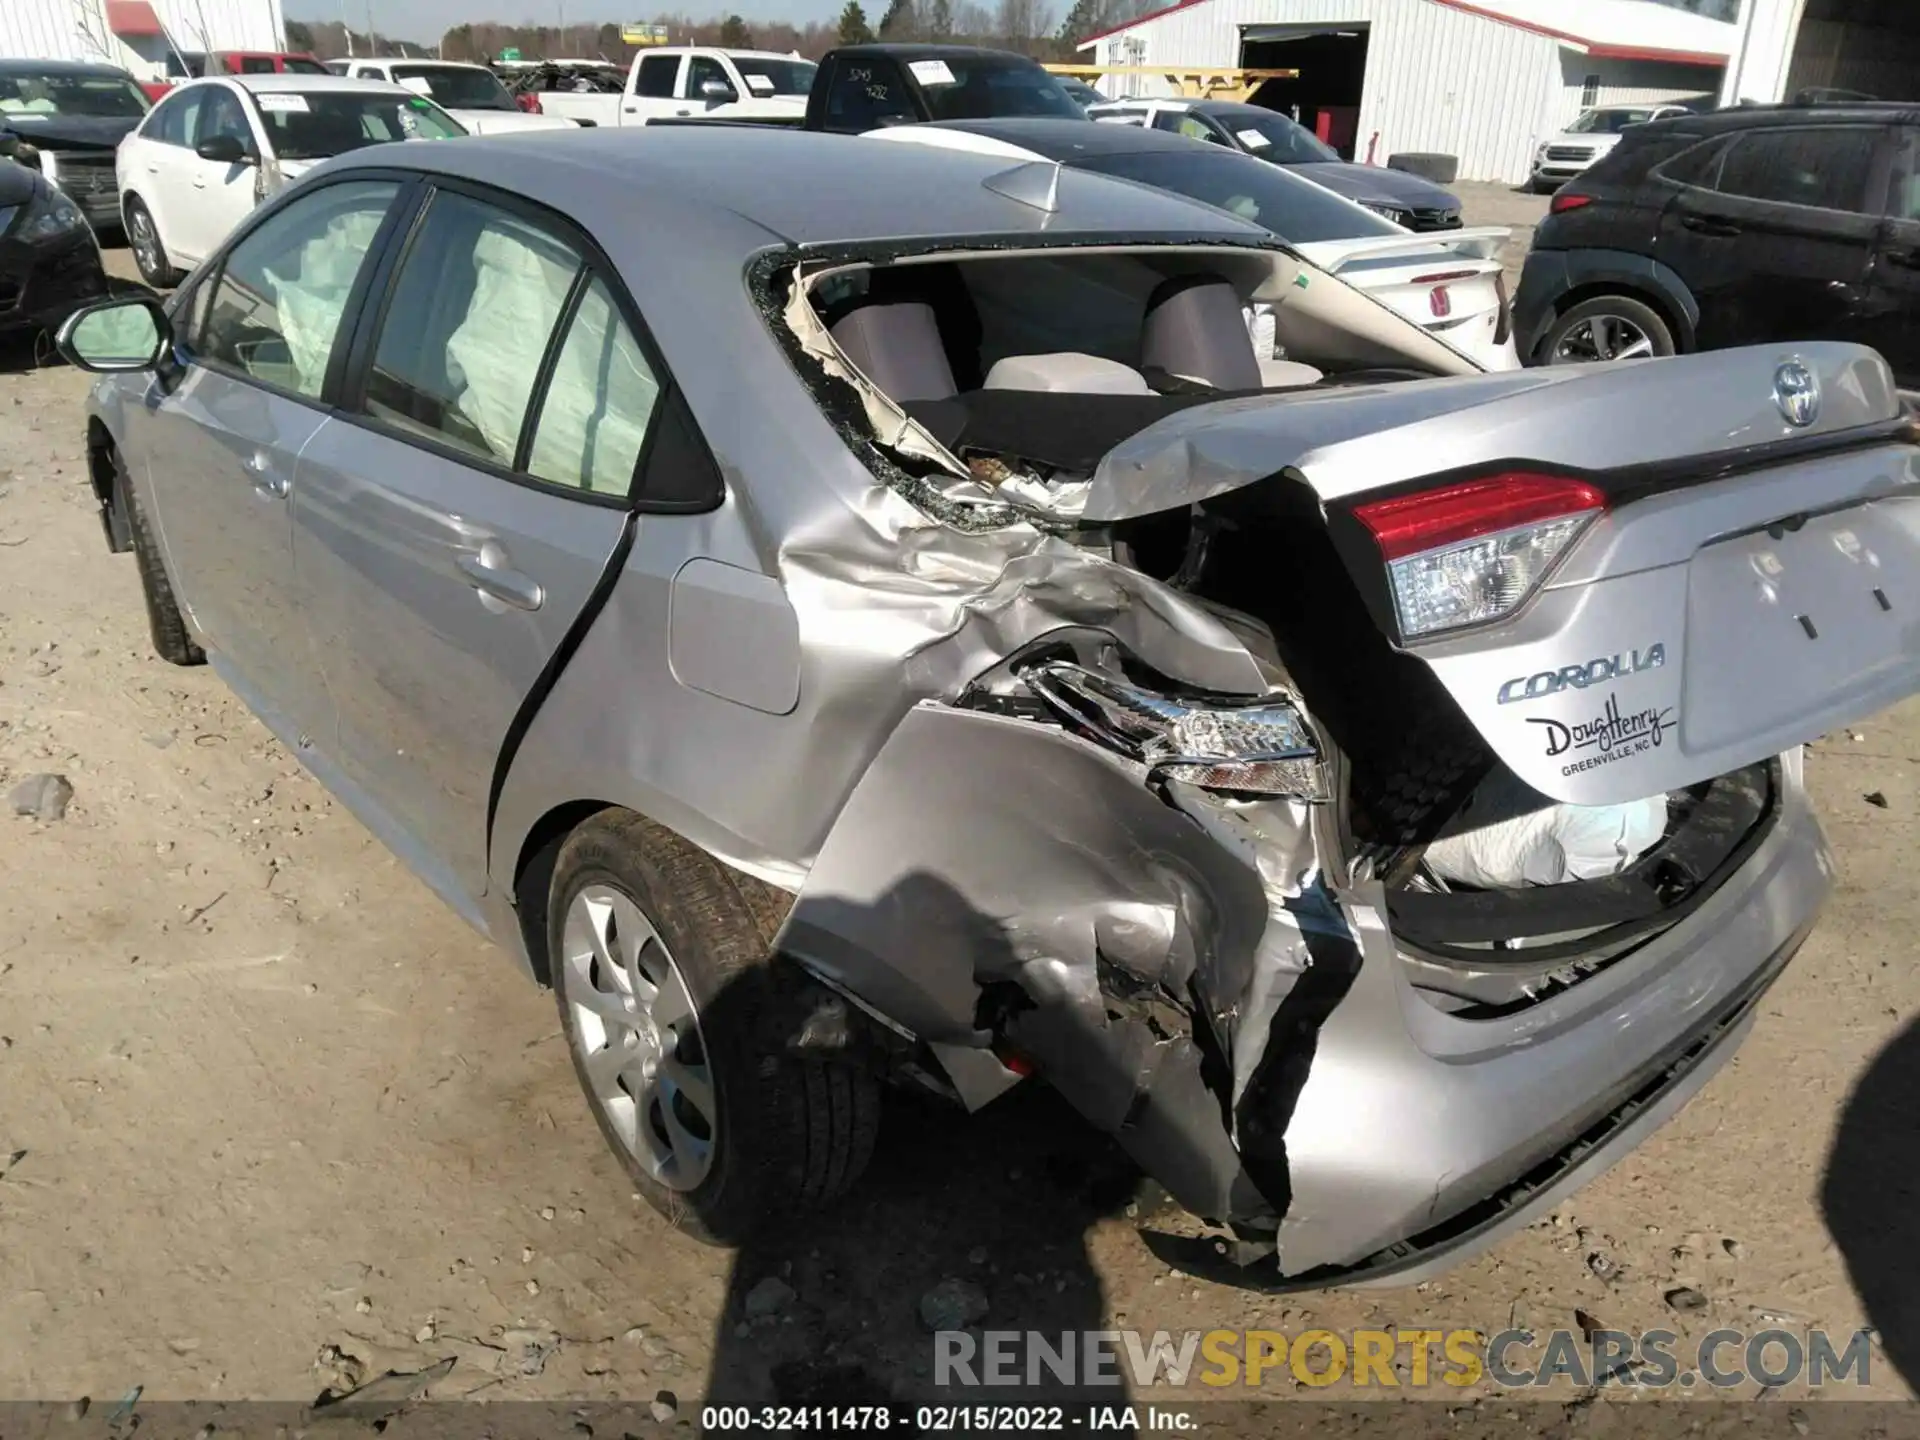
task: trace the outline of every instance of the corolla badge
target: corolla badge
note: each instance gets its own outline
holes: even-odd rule
[[[1818,417],[1820,408],[1820,390],[1817,378],[1807,366],[1795,359],[1781,364],[1775,369],[1773,393],[1776,406],[1787,422],[1794,427],[1803,428],[1813,424]]]

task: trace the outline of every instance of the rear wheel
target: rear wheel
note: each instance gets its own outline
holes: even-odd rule
[[[554,991],[577,1075],[601,1130],[640,1193],[673,1224],[707,1243],[738,1244],[769,1218],[832,1200],[854,1183],[871,1154],[878,1127],[878,1077],[852,1054],[798,1050],[794,1042],[817,1002],[841,1003],[770,951],[776,920],[752,902],[730,870],[662,828],[630,812],[609,810],[586,822],[562,847],[552,880],[548,941]]]
[[[1587,299],[1569,309],[1552,325],[1539,351],[1545,364],[1603,363],[1618,360],[1673,355],[1677,350],[1671,332],[1663,318],[1647,304],[1627,296],[1615,294]]]
[[[205,663],[205,651],[196,643],[173,594],[160,555],[159,548],[130,481],[123,458],[117,448],[110,452],[113,474],[113,508],[123,516],[142,585],[154,650],[161,658],[175,665],[188,666]]]
[[[144,281],[153,288],[169,288],[177,283],[181,275],[168,258],[155,223],[145,204],[136,196],[130,196],[125,205],[125,220],[128,241],[133,251],[136,264]]]

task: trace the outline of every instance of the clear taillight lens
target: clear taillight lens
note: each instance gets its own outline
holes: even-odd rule
[[[1067,662],[1055,662],[1020,672],[1026,685],[1079,730],[1161,774],[1209,789],[1309,799],[1325,798],[1317,747],[1308,724],[1290,697],[1278,695],[1239,700],[1198,700],[1164,695]]]
[[[1408,640],[1502,618],[1526,601],[1584,529],[1607,507],[1604,494],[1588,483],[1571,478],[1525,473],[1509,473],[1357,506],[1353,515],[1371,533],[1385,561],[1402,639]]]

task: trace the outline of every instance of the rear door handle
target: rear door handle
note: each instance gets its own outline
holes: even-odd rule
[[[1743,233],[1737,224],[1727,221],[1705,216],[1688,215],[1682,217],[1681,222],[1684,227],[1699,233],[1719,237],[1734,237]]]
[[[532,577],[512,568],[509,553],[498,541],[489,539],[482,543],[477,552],[460,554],[456,562],[462,573],[484,600],[488,598],[522,610],[532,611],[540,608],[544,601],[544,589]]]

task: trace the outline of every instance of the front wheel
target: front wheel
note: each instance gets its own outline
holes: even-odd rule
[[[1647,304],[1624,295],[1606,295],[1585,300],[1567,310],[1555,322],[1539,349],[1542,362],[1551,365],[1604,362],[1674,355],[1677,347],[1666,321]]]
[[[135,195],[126,200],[124,215],[128,242],[133,251],[136,264],[144,281],[154,289],[166,289],[176,284],[181,276],[168,257],[155,223],[145,204]]]
[[[874,1071],[848,1052],[802,1051],[794,1044],[812,1003],[841,1004],[771,952],[772,923],[750,901],[731,871],[666,830],[630,812],[608,810],[585,823],[561,847],[550,891],[548,939],[553,985],[574,1068],[600,1129],[639,1192],[669,1221],[707,1243],[738,1244],[771,1218],[836,1198],[854,1182],[870,1157],[878,1126],[879,1083]]]

